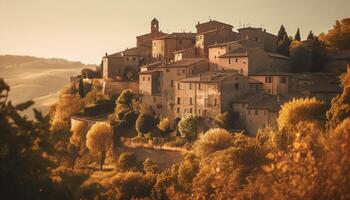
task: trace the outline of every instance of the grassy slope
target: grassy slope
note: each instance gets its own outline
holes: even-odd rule
[[[79,62],[73,62],[62,59],[53,58],[51,59],[40,58],[28,56],[20,56],[7,55],[3,56],[0,56],[0,77],[5,79],[6,82],[11,86],[10,99],[15,103],[19,103],[31,99],[36,102],[35,107],[45,112],[47,112],[50,105],[56,102],[57,93],[65,84],[69,83],[70,76],[79,75],[82,68],[94,68],[97,66],[91,65],[86,65]],[[31,116],[31,111],[27,111],[27,114]]]

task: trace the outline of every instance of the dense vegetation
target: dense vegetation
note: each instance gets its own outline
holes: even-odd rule
[[[53,106],[50,115],[44,116],[34,108],[35,120],[29,120],[22,112],[34,104],[32,100],[14,106],[8,99],[10,87],[0,78],[0,125],[1,129],[0,140],[0,191],[3,199],[228,199],[350,199],[350,72],[341,75],[343,92],[334,98],[328,111],[323,102],[313,98],[295,99],[283,105],[277,119],[278,127],[269,127],[259,130],[256,137],[249,137],[241,133],[234,132],[232,124],[236,121],[232,113],[223,113],[214,119],[216,128],[207,130],[201,118],[191,115],[184,115],[173,128],[168,118],[157,119],[152,109],[142,104],[138,95],[129,90],[124,90],[116,100],[115,112],[109,116],[109,123],[98,123],[90,125],[82,120],[71,125],[69,117],[89,106],[103,103],[107,98],[101,92],[101,85],[97,82],[84,82],[82,79],[62,89],[57,104]],[[161,168],[156,161],[149,158],[141,160],[132,152],[120,152],[116,150],[124,144],[115,138],[121,136],[148,144],[155,138],[165,138],[164,144],[183,148],[183,159],[169,168]],[[285,31],[281,30],[281,51],[287,52],[283,45],[288,43]],[[295,39],[299,42],[300,34],[298,30]],[[310,34],[310,39],[316,38]]]

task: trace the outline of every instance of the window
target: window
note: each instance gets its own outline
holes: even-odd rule
[[[243,74],[243,69],[240,69],[240,73]]]
[[[266,78],[265,76],[265,83],[272,83],[272,77],[271,76],[267,76]]]
[[[180,105],[181,104],[181,100],[180,97],[177,97],[177,104]]]
[[[145,81],[145,77],[143,77],[142,80]]]
[[[171,80],[170,83],[171,87],[174,87],[174,80]]]
[[[177,113],[180,113],[180,109],[181,108],[177,107]]]
[[[258,110],[255,110],[255,115],[258,115]]]
[[[161,51],[163,51],[163,46],[161,46]]]
[[[182,73],[185,74],[186,72],[185,68],[184,70],[183,68]]]
[[[214,106],[218,105],[217,104],[217,99],[215,97],[214,102]]]
[[[248,111],[248,115],[252,114],[251,113],[249,109]]]
[[[198,83],[198,89],[201,90],[201,83]]]
[[[192,105],[192,97],[190,97],[189,100],[189,104]]]
[[[169,72],[169,69],[166,69],[166,72]]]
[[[135,59],[137,58],[133,58],[133,61],[137,60]]]
[[[148,77],[148,81],[150,81],[150,77]]]
[[[156,97],[153,97],[153,102],[156,103]]]
[[[180,90],[180,83],[177,84],[177,89]]]
[[[237,83],[235,83],[235,90],[239,90],[239,84]]]
[[[193,89],[192,88],[192,84],[190,82],[189,84],[189,90]]]
[[[236,58],[235,60],[236,64],[238,62],[238,58]]]
[[[192,108],[190,108],[189,111],[191,114],[193,112]]]
[[[180,44],[182,44],[182,40],[180,38],[179,43]]]
[[[229,60],[229,64],[231,64],[231,59],[229,57],[228,62]]]
[[[231,51],[231,46],[228,47],[229,51]]]
[[[280,82],[283,84],[287,83],[286,82],[286,77],[282,76],[284,77],[281,77]]]
[[[218,57],[215,55],[214,58],[215,59]]]
[[[201,109],[198,110],[199,114],[201,114]]]

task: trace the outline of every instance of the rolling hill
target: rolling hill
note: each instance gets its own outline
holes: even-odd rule
[[[49,59],[27,56],[6,55],[0,56],[0,77],[5,79],[6,83],[10,85],[9,99],[16,104],[28,100],[34,100],[35,102],[34,107],[46,113],[51,105],[56,102],[58,91],[70,81],[70,77],[80,74],[80,71],[84,68],[89,68],[93,69],[97,66],[91,65],[86,65],[80,62],[73,62],[62,59],[54,58]],[[31,117],[33,112],[29,110],[25,112]]]

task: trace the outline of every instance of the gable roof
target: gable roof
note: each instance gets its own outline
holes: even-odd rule
[[[206,60],[205,58],[184,58],[184,59],[174,62],[164,65],[164,67],[186,67],[194,64],[199,63],[203,61],[207,61]]]
[[[177,32],[166,35],[153,39],[154,40],[172,39],[194,39],[195,37],[195,33],[175,33]]]
[[[210,21],[202,23],[198,23],[196,26],[197,29],[200,25],[201,26],[209,24],[217,24],[231,27],[232,29],[233,27],[233,26],[229,24],[221,22],[214,20],[210,20]]]
[[[220,56],[218,57],[221,58],[237,57],[247,57],[249,52],[248,53],[248,49],[243,47],[242,48],[238,48],[231,51],[227,53]]]
[[[178,81],[182,82],[190,82],[207,83],[217,83],[225,80],[231,77],[238,75],[238,73],[234,72],[235,73],[214,72],[210,72],[208,73],[195,75],[187,78],[181,79]]]

